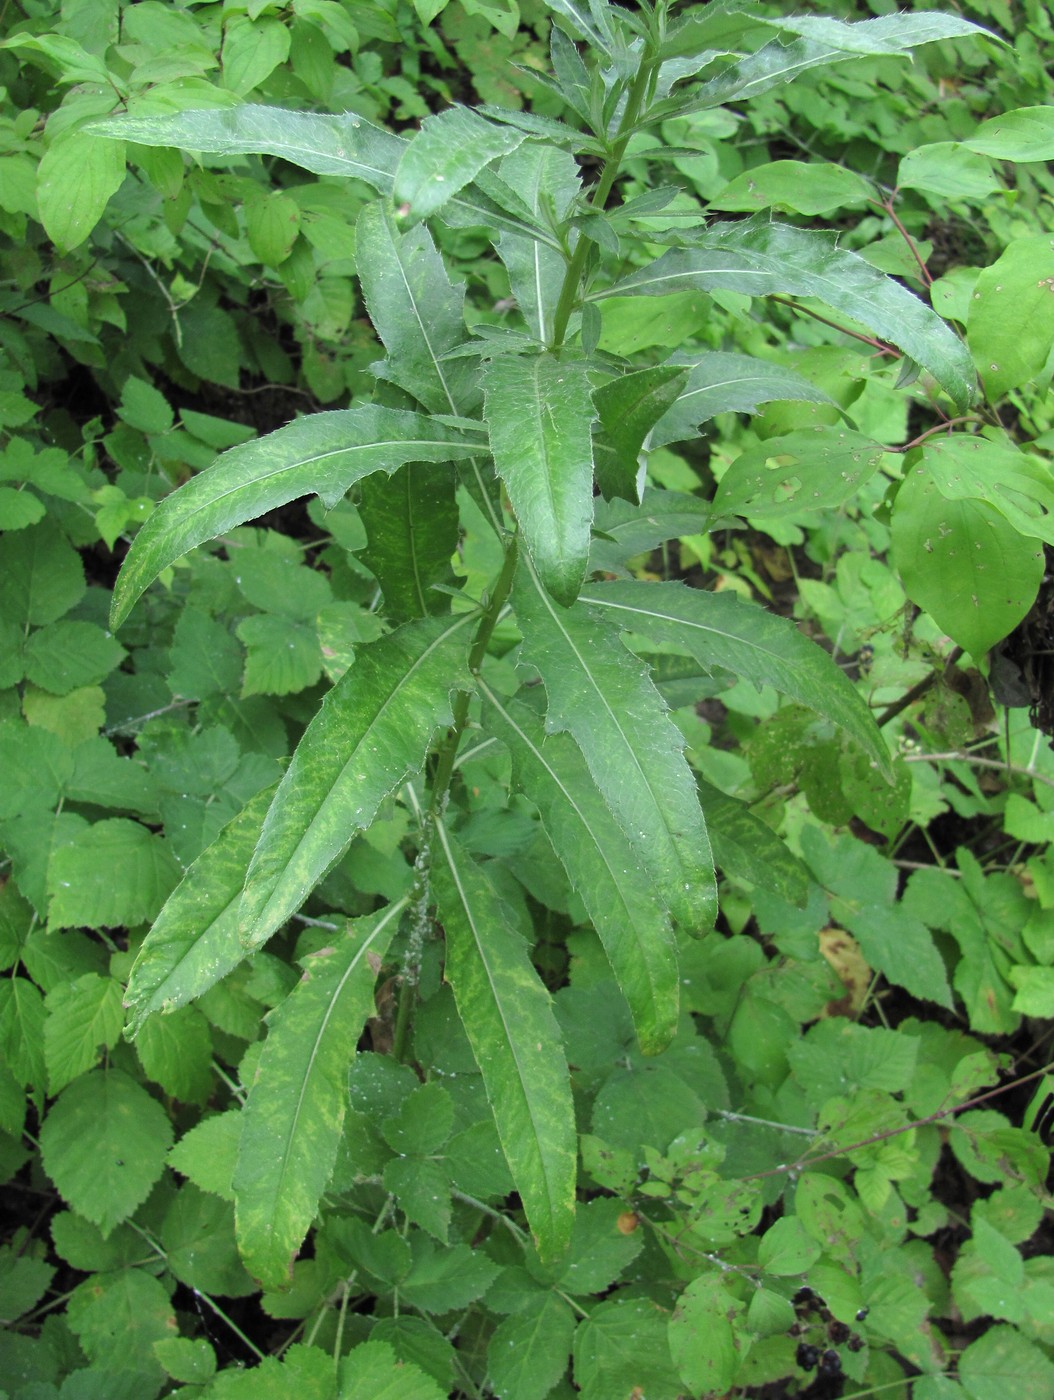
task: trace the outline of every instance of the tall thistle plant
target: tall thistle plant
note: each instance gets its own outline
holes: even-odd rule
[[[661,1052],[678,1027],[678,942],[711,929],[718,908],[714,863],[796,896],[794,861],[749,809],[699,783],[645,658],[672,649],[704,667],[770,685],[840,727],[878,770],[889,773],[888,751],[863,701],[828,655],[784,620],[731,594],[634,579],[625,562],[670,540],[793,498],[799,508],[845,502],[878,467],[877,445],[843,425],[790,435],[776,469],[744,453],[709,501],[648,486],[649,451],[694,436],[706,418],[776,400],[826,401],[821,389],[783,366],[717,350],[680,353],[660,364],[603,349],[604,303],[682,293],[745,294],[758,315],[770,295],[818,301],[898,348],[954,414],[974,396],[972,361],[959,338],[926,304],[828,235],[761,216],[706,223],[671,210],[673,186],[620,198],[626,160],[666,160],[659,123],[748,99],[815,67],[978,33],[963,19],[916,12],[850,24],[813,16],[773,18],[735,0],[674,12],[665,0],[632,11],[597,0],[552,0],[551,73],[545,82],[565,108],[562,120],[493,107],[454,107],[427,118],[410,140],[356,115],[316,115],[258,106],[105,119],[90,128],[100,136],[219,155],[267,153],[316,173],[364,182],[377,192],[356,221],[357,267],[364,306],[385,349],[373,401],[305,417],[228,453],[165,499],[137,535],[114,590],[113,625],[120,626],[144,590],[186,552],[299,497],[317,495],[330,508],[355,491],[389,628],[358,652],[311,719],[279,785],[254,799],[190,868],[143,943],[128,990],[132,1030],[199,997],[281,930],[393,797],[412,813],[414,880],[407,896],[350,923],[275,1010],[243,1113],[234,1182],[239,1246],[253,1275],[280,1287],[318,1211],[341,1141],[349,1068],[384,962],[398,966],[394,1056],[407,1056],[420,966],[430,940],[442,940],[444,974],[485,1086],[500,1141],[540,1256],[552,1259],[567,1246],[575,1214],[576,1130],[568,1067],[548,993],[497,880],[459,838],[467,803],[459,774],[466,747],[503,746],[511,760],[510,802],[528,799],[599,937],[645,1053]],[[452,280],[431,231],[435,224],[486,231],[521,313],[515,325],[465,327],[462,286]],[[459,545],[459,487],[470,496],[501,560],[483,588],[454,587],[449,564]]]

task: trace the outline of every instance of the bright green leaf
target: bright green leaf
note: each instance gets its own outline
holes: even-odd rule
[[[1000,399],[1009,390],[1027,384],[1041,373],[1054,343],[1054,242],[1048,234],[1015,239],[992,265],[980,271],[970,300],[967,333],[968,344],[990,399]]]
[[[64,253],[74,249],[86,239],[99,220],[110,198],[120,188],[125,176],[124,142],[91,135],[81,129],[59,136],[42,157],[38,170],[37,199],[41,220],[49,237]]]

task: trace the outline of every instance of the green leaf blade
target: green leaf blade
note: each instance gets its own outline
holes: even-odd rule
[[[655,425],[647,441],[652,448],[695,437],[699,426],[721,412],[752,412],[761,403],[787,400],[831,404],[829,396],[802,376],[779,364],[728,352],[711,352],[699,357],[677,356],[674,363],[683,362],[687,380],[675,400]]]
[[[414,413],[372,405],[315,414],[223,454],[215,464],[160,503],[136,537],[116,584],[111,617],[116,628],[145,588],[165,568],[196,545],[301,496],[315,493],[333,506],[354,483],[376,470],[390,472],[409,461],[442,461],[478,454],[481,445],[469,442],[464,435]]]
[[[569,730],[582,752],[597,785],[673,916],[688,930],[701,933],[711,926],[716,913],[716,890],[710,844],[693,777],[683,754],[684,742],[642,665],[623,645],[616,630],[596,611],[579,603],[567,610],[554,605],[529,567],[521,567],[514,588],[514,606],[524,638],[523,658],[538,668],[548,695],[547,731]]]
[[[526,138],[526,133],[491,123],[470,108],[452,107],[436,115],[426,117],[419,131],[406,148],[395,173],[393,198],[415,222],[437,212],[490,162],[516,149]]]
[[[549,593],[566,606],[573,602],[585,575],[593,510],[591,425],[594,414],[585,366],[544,353],[531,356],[507,356],[491,361],[484,374],[486,412],[496,470],[503,479],[536,570]]]
[[[546,738],[541,721],[528,707],[514,700],[504,706],[482,680],[479,684],[486,701],[484,727],[502,739],[511,752],[516,777],[541,813],[543,826],[592,920],[632,1014],[643,1053],[657,1053],[668,1044],[677,1028],[679,995],[677,950],[667,912],[637,860],[635,851],[602,800],[579,749],[567,735],[555,734]]]
[[[567,1066],[549,996],[531,964],[508,911],[483,871],[463,853],[441,823],[437,823],[432,882],[447,941],[445,976],[452,986],[458,1010],[483,1077],[500,1140],[541,1256],[546,1260],[558,1256],[569,1242],[573,1225],[576,1164],[575,1120]]]
[[[833,236],[772,222],[760,216],[740,222],[718,224],[700,236],[693,247],[670,250],[655,262],[593,296],[593,300],[614,296],[662,295],[676,292],[721,289],[757,296],[780,294],[815,298],[864,325],[898,347],[934,376],[959,408],[967,407],[977,392],[971,357],[949,327],[925,303],[856,254],[839,249]]]
[[[450,691],[472,688],[467,666],[465,634],[472,615],[415,620],[358,651],[356,660],[327,696],[304,736],[274,798],[246,879],[241,914],[243,946],[255,949],[295,911],[357,833],[371,823],[382,800],[421,767],[431,740],[440,727],[452,723]]]
[[[335,1161],[347,1102],[347,1074],[361,1029],[372,1009],[377,970],[397,929],[405,900],[355,922],[328,947],[306,959],[303,979],[271,1016],[258,1071],[242,1115],[243,1122],[233,1184],[236,1201],[236,1229],[240,1253],[249,1271],[267,1287],[282,1288],[289,1283],[292,1260],[314,1218]]]
[[[718,666],[759,686],[768,684],[839,725],[885,771],[890,772],[889,753],[863,699],[822,648],[798,631],[794,624],[728,592],[716,593],[690,588],[680,583],[615,582],[588,584],[581,595],[583,600],[626,630],[640,632],[654,641],[682,646],[705,667]]]
[[[452,585],[455,580],[450,563],[459,539],[459,519],[456,498],[456,479],[449,469],[439,464],[418,464],[401,468],[389,478],[375,474],[363,480],[358,510],[369,540],[360,557],[379,582],[389,614],[397,623],[450,610],[448,597],[432,590],[435,584]]]

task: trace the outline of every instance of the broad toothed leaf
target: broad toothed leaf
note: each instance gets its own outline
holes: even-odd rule
[[[683,647],[705,668],[720,667],[759,686],[766,683],[841,726],[885,772],[891,771],[888,751],[861,695],[821,647],[798,631],[794,624],[729,592],[715,593],[675,583],[615,582],[586,585],[580,598],[624,630],[641,633],[653,642]]]
[[[449,460],[479,453],[481,445],[421,415],[372,404],[349,409],[320,413],[295,421],[272,433],[226,452],[212,465],[159,504],[137,536],[123,566],[114,591],[111,620],[115,628],[125,618],[138,597],[163,569],[199,544],[304,495],[317,494],[331,508],[356,481],[377,470],[391,472],[407,462]]]
[[[617,631],[596,610],[579,603],[566,610],[553,603],[528,565],[520,567],[513,594],[518,624],[523,632],[523,659],[538,669],[548,695],[547,731],[569,731],[579,746],[596,783],[672,915],[688,930],[698,934],[711,927],[716,911],[716,891],[710,845],[693,777],[683,753],[684,744],[643,664],[624,647]]]
[[[586,572],[593,507],[591,423],[594,413],[585,365],[544,353],[530,356],[504,356],[491,362],[484,374],[486,412],[495,467],[504,482],[537,573],[552,596],[567,605],[574,600]]]
[[[464,287],[452,285],[427,229],[420,226],[401,234],[384,205],[378,202],[364,206],[356,223],[356,268],[372,323],[389,353],[382,374],[418,399],[429,412],[458,415],[478,407],[474,363],[468,359],[443,361],[442,356],[463,342],[467,334],[463,315]]]
[[[395,174],[393,196],[397,205],[406,206],[408,216],[416,221],[436,213],[490,162],[512,151],[526,139],[526,133],[490,122],[470,108],[456,106],[424,119],[420,129],[406,147]]]
[[[483,727],[501,739],[511,752],[516,779],[539,810],[545,830],[594,924],[632,1013],[639,1042],[644,1053],[656,1053],[668,1044],[677,1027],[679,986],[677,950],[668,915],[634,849],[608,809],[576,744],[565,734],[545,736],[542,721],[520,701],[502,702],[481,680],[480,687],[486,701]]]
[[[814,298],[861,323],[899,348],[932,374],[959,407],[967,406],[975,394],[976,382],[968,351],[942,319],[912,293],[854,253],[839,248],[833,235],[772,222],[764,215],[746,221],[720,223],[698,237],[690,248],[673,249],[641,270],[591,296],[594,301],[612,296],[638,296],[721,289],[757,296],[780,294]]]
[[[471,688],[466,656],[471,613],[455,618],[429,618],[413,621],[358,651],[354,663],[329,693],[309,725],[274,798],[245,882],[241,918],[243,943],[256,948],[298,909],[358,832],[371,825],[381,801],[421,767],[436,730],[452,722],[450,691]]]
[[[373,1009],[373,991],[380,964],[398,927],[405,900],[354,922],[328,946],[305,959],[302,980],[268,1018],[268,1033],[245,1108],[233,1185],[236,1201],[236,1229],[240,1251],[248,1270],[268,1288],[282,1288],[288,1283],[293,1258],[313,1220],[334,1165],[348,1099],[347,1076],[361,1029]]]
[[[238,939],[238,916],[243,884],[275,787],[269,787],[256,795],[192,864],[160,912],[135,961],[124,1000],[130,1012],[129,1033],[134,1036],[151,1013],[173,1011],[202,994],[244,960],[247,952]]]
[[[458,1011],[482,1075],[502,1147],[541,1257],[556,1257],[569,1241],[574,1219],[576,1136],[568,1070],[549,995],[535,970],[511,915],[483,870],[464,853],[441,823],[437,823],[433,851],[432,887],[446,939],[445,977],[452,987]]]

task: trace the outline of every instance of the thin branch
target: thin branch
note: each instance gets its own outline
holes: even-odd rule
[[[903,761],[908,763],[919,762],[963,762],[970,766],[1026,777],[1054,789],[1054,780],[1032,768],[1002,760],[983,758],[959,751],[939,753],[928,753],[924,752],[902,755]]]
[[[786,306],[795,311],[806,315],[831,328],[871,346],[881,354],[899,358],[901,352],[895,347],[880,340],[836,322],[790,298],[779,295],[770,295],[769,300]]]

